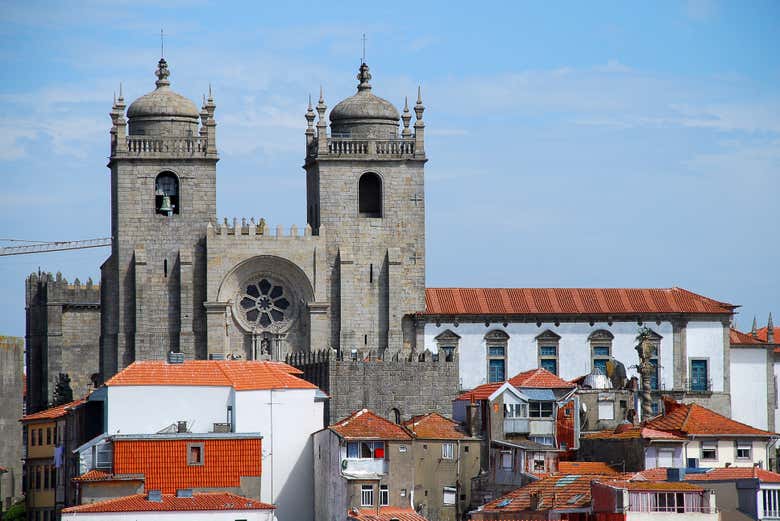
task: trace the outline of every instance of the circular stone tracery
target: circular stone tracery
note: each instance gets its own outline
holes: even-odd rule
[[[251,327],[267,328],[275,323],[282,323],[289,319],[290,308],[291,304],[282,285],[272,283],[266,278],[262,278],[258,281],[245,284],[243,289],[245,293],[241,295],[239,305],[245,320]]]

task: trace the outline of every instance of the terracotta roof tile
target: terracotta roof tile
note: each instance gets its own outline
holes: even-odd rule
[[[617,474],[619,473],[605,463],[601,462],[585,462],[563,461],[559,461],[558,466],[558,474],[598,475],[608,475]]]
[[[571,389],[577,386],[560,378],[551,372],[543,368],[539,368],[522,372],[507,380],[511,384],[518,389],[527,388]]]
[[[583,435],[584,438],[591,439],[635,439],[640,438],[654,440],[662,440],[683,441],[687,439],[670,432],[662,431],[646,427],[641,427],[637,426],[623,429],[619,428],[612,430],[606,430]]]
[[[730,345],[734,346],[745,345],[766,345],[766,341],[759,338],[755,338],[750,334],[741,332],[733,328],[730,328]]]
[[[268,504],[227,492],[219,493],[196,493],[190,498],[182,498],[171,495],[164,494],[161,502],[149,501],[146,495],[138,494],[89,504],[66,508],[61,511],[65,513],[100,513],[123,512],[164,511],[228,511],[261,510],[276,509],[273,505]]]
[[[348,511],[347,516],[348,520],[363,521],[389,521],[393,519],[400,521],[427,521],[427,518],[419,514],[415,511],[409,508],[383,507],[379,507],[378,511],[374,508],[355,509]]]
[[[668,479],[667,478],[667,468],[653,468],[649,469],[635,473],[632,478],[634,480],[661,481]]]
[[[757,479],[762,482],[769,483],[780,483],[780,474],[763,469],[752,467],[729,467],[725,468],[715,468],[705,473],[686,474],[686,481],[727,481],[739,479]]]
[[[515,512],[530,510],[532,494],[539,494],[538,510],[567,509],[587,507],[591,501],[591,482],[595,476],[591,475],[565,475],[557,474],[544,477],[537,481],[523,487],[519,488],[484,505],[480,511],[492,513],[501,512],[510,515]]]
[[[296,389],[316,389],[316,386],[296,376],[300,371],[284,363],[264,361],[229,361],[207,360],[188,360],[183,363],[173,364],[162,361],[142,361],[133,363],[107,381],[106,386],[152,386],[156,385],[177,386],[230,386],[237,390]]]
[[[617,488],[625,489],[633,491],[678,491],[683,492],[687,491],[696,492],[704,491],[701,487],[691,483],[675,481],[677,482],[659,481],[601,479],[596,482],[606,485]]]
[[[498,383],[484,384],[479,386],[469,391],[464,392],[457,396],[456,400],[476,401],[487,400],[496,390],[502,386],[504,382],[496,382]]]
[[[349,416],[327,428],[335,432],[345,439],[366,439],[389,440],[411,440],[412,438],[408,431],[401,426],[379,416],[367,409],[363,409],[353,413]]]
[[[731,419],[697,404],[682,404],[672,400],[664,399],[666,414],[650,420],[645,425],[649,428],[664,431],[670,431],[687,435],[739,435],[763,437],[776,436],[774,433],[758,429]]]
[[[634,288],[426,288],[426,310],[421,314],[434,315],[496,315],[529,314],[547,315],[556,314],[595,314],[682,313],[715,314],[730,314],[736,306],[705,297],[681,288]]]
[[[467,439],[468,437],[457,422],[444,417],[437,413],[434,412],[423,415],[416,416],[403,423],[406,428],[413,433],[415,437],[425,439]]]
[[[26,422],[40,420],[51,420],[63,417],[67,415],[69,411],[87,402],[86,398],[82,398],[68,403],[24,416],[20,421]]]
[[[198,488],[196,489],[240,487],[241,476],[259,477],[261,473],[262,452],[261,447],[261,438],[235,439],[199,439],[195,438],[154,440],[137,439],[132,440],[114,439],[114,466],[113,470],[115,474],[140,474],[145,476],[145,490],[162,490],[163,494],[174,493],[179,489]],[[189,465],[187,457],[188,446],[193,443],[203,444],[203,465]]]

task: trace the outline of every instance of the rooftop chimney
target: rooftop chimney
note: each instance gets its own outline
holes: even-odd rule
[[[187,422],[185,421],[178,421],[177,424],[177,433],[186,433],[188,432],[187,427]]]

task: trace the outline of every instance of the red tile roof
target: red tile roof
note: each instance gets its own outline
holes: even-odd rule
[[[87,401],[85,397],[65,404],[27,415],[21,418],[22,422],[58,419],[67,415],[69,411],[83,404]]]
[[[350,521],[389,521],[393,519],[400,521],[427,521],[427,519],[410,508],[380,507],[379,506],[378,513],[376,508],[353,509],[347,512],[347,519]]]
[[[218,493],[196,493],[190,498],[180,497],[164,494],[161,502],[149,501],[146,495],[139,494],[83,505],[66,508],[61,511],[65,513],[101,513],[124,512],[165,511],[228,511],[261,510],[276,509],[272,505],[227,492]]]
[[[510,384],[519,389],[524,388],[538,388],[561,389],[568,389],[575,388],[576,385],[560,378],[551,372],[543,368],[538,368],[528,371],[522,372],[513,377],[508,380]]]
[[[635,473],[631,479],[636,480],[658,481],[662,481],[667,479],[667,468],[654,468],[648,469]]]
[[[687,435],[708,435],[712,436],[727,435],[766,437],[777,436],[774,433],[758,429],[731,419],[697,404],[682,404],[670,399],[665,399],[664,403],[666,414],[650,420],[646,424],[648,428],[664,431],[670,431]]]
[[[162,490],[163,494],[174,493],[180,489],[198,488],[197,489],[240,487],[241,476],[259,477],[261,473],[262,450],[260,438],[222,439],[200,439],[187,437],[187,439],[166,439],[160,440],[138,439],[128,440],[114,439],[114,466],[113,470],[115,474],[140,474],[145,476],[145,490]],[[187,456],[188,446],[193,443],[203,444],[203,465],[189,465]]]
[[[403,424],[415,437],[425,439],[467,439],[468,437],[457,422],[444,417],[437,413],[433,412],[423,415],[416,416],[405,422]]]
[[[128,474],[116,475],[93,469],[80,476],[72,478],[72,482],[93,482],[116,481],[144,481],[144,476],[140,474]]]
[[[565,475],[557,474],[544,477],[537,481],[523,487],[519,488],[484,505],[479,512],[491,513],[500,512],[510,515],[515,512],[530,510],[531,504],[531,494],[539,494],[539,501],[537,510],[561,509],[565,510],[585,507],[591,503],[591,481],[596,477],[592,475]]]
[[[498,383],[484,384],[479,386],[469,391],[464,392],[457,396],[456,400],[476,401],[487,400],[496,390],[502,386],[504,382],[496,382]]]
[[[388,440],[411,440],[412,438],[408,431],[401,426],[379,416],[367,409],[363,409],[353,413],[339,422],[327,427],[345,439],[365,439]]]
[[[604,462],[585,462],[563,461],[558,461],[558,474],[598,475],[616,475],[620,474]]]
[[[711,299],[681,288],[674,287],[669,289],[583,288],[426,288],[426,309],[424,315],[506,315],[521,314],[541,315],[588,314],[592,315],[605,314],[682,313],[715,314],[730,314],[736,306]]]
[[[623,428],[619,427],[613,430],[607,430],[585,434],[583,437],[589,439],[635,439],[639,438],[655,440],[685,441],[687,438],[679,436],[673,433],[664,431],[657,430],[645,427],[635,427]]]
[[[754,345],[766,345],[766,341],[754,337],[750,334],[741,332],[733,328],[730,328],[730,345],[734,346],[747,345],[753,346]]]
[[[602,484],[617,488],[625,489],[633,491],[661,491],[700,492],[704,490],[701,487],[688,482],[679,482],[632,480],[596,480]]]
[[[686,481],[724,481],[740,479],[756,479],[766,483],[780,483],[780,474],[755,467],[729,467],[725,468],[715,468],[706,473],[686,474]]]
[[[107,381],[106,386],[230,386],[237,390],[298,389],[316,389],[316,386],[294,375],[303,373],[299,370],[281,362],[256,361],[188,360],[183,363],[168,363],[164,361],[142,361],[133,363]]]

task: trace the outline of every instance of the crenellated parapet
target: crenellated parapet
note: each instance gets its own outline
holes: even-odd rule
[[[39,272],[30,274],[26,281],[27,303],[31,303],[31,299],[40,298],[44,292],[46,303],[55,304],[97,307],[100,305],[100,285],[94,283],[90,277],[83,283],[78,277],[71,283],[58,272],[56,274]]]
[[[257,221],[253,218],[233,218],[232,221],[224,218],[222,222],[208,223],[207,228],[207,233],[209,237],[225,238],[230,237],[254,237],[258,239],[284,240],[309,239],[317,239],[323,236],[324,232],[324,227],[320,226],[315,236],[312,227],[308,224],[302,229],[293,224],[288,230],[281,225],[271,228],[266,224],[265,219],[262,218]]]

